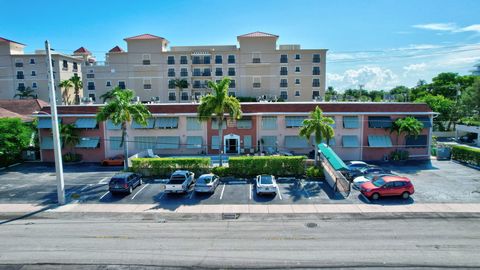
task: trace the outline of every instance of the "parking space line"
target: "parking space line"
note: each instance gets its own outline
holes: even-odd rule
[[[99,184],[107,184],[107,182],[106,181],[111,177],[105,177],[101,179],[98,183]]]
[[[252,184],[249,184],[249,200],[252,200],[252,188],[253,190]]]
[[[189,198],[190,200],[192,198],[194,194],[194,190],[193,189],[190,193]]]
[[[306,196],[309,200],[311,199],[310,195],[307,190],[303,187],[302,188]]]
[[[225,184],[224,182],[223,186],[220,197],[220,200],[222,200],[225,188]]]
[[[282,199],[283,201],[282,197],[281,192],[278,185],[277,185],[276,189],[277,187],[277,193],[281,201]]]
[[[106,195],[110,193],[110,191],[107,191],[106,193],[101,196],[99,200],[102,200]]]
[[[139,191],[135,193],[135,195],[130,199],[132,200],[144,189],[150,184],[145,184]]]
[[[85,186],[79,191],[83,191],[89,187],[93,186],[91,185],[93,184],[89,184]]]

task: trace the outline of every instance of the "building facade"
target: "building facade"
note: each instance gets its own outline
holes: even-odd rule
[[[83,76],[84,80],[84,95],[92,98],[99,104],[101,95],[117,86],[134,90],[141,101],[154,101],[164,103],[189,103],[196,100],[207,92],[207,81],[212,80],[216,81],[227,76],[231,79],[230,94],[239,97],[251,97],[261,99],[282,99],[288,101],[310,101],[324,97],[326,66],[326,49],[301,49],[300,45],[277,45],[278,36],[261,32],[256,32],[237,36],[238,45],[190,46],[177,46],[169,47],[169,41],[164,38],[148,34],[125,38],[127,45],[126,51],[116,45],[105,55],[105,62],[97,62],[89,52],[84,49],[73,54],[84,58]],[[182,90],[175,86],[175,79],[184,79],[190,85]]]
[[[219,153],[221,138],[224,143],[224,152],[230,155],[253,154],[260,152],[292,151],[296,154],[305,154],[313,150],[314,139],[308,141],[298,135],[302,121],[318,106],[323,110],[325,115],[334,118],[335,136],[328,143],[343,160],[386,160],[390,153],[397,149],[408,150],[412,159],[429,159],[431,141],[433,113],[426,104],[412,103],[365,103],[283,102],[257,102],[255,103],[242,103],[243,118],[239,120],[228,119],[224,126],[223,138],[218,137],[218,125],[215,121],[199,122],[197,116],[197,104],[147,104],[152,116],[145,128],[134,122],[128,126],[128,142],[130,155],[149,149],[161,156],[192,155],[206,155]],[[58,106],[59,117],[63,123],[74,123],[81,131],[81,142],[70,150],[66,145],[63,150],[64,153],[74,150],[83,155],[84,161],[98,162],[107,157],[123,153],[120,143],[121,133],[119,126],[114,126],[110,121],[99,123],[95,122],[95,115],[100,105],[88,106]],[[388,127],[398,118],[408,116],[416,117],[425,125],[418,137],[398,136],[389,132]],[[38,123],[41,145],[41,156],[43,161],[54,161],[52,146],[51,121],[46,115],[40,114]],[[48,107],[43,109],[46,113],[50,112]]]
[[[24,53],[25,44],[3,38],[0,38],[0,99],[12,99],[19,89],[31,88],[38,99],[49,101],[48,80],[48,70],[45,50],[38,50],[33,53]],[[74,99],[74,90],[70,89],[66,92],[58,87],[61,81],[69,79],[76,74],[80,77],[82,76],[82,64],[83,62],[81,57],[75,57],[52,51],[52,58],[54,81],[56,88],[57,103],[73,103]],[[79,97],[84,95],[82,90]]]

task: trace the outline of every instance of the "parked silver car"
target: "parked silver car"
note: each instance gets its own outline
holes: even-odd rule
[[[276,194],[278,190],[277,184],[274,176],[272,175],[258,175],[256,178],[256,193],[257,195],[266,194],[271,194],[276,195]]]
[[[202,174],[197,180],[195,184],[194,190],[195,192],[204,193],[214,193],[216,188],[217,188],[220,183],[220,179],[217,175],[213,174]]]

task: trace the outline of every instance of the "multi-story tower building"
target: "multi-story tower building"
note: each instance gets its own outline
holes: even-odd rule
[[[48,80],[48,70],[45,50],[38,50],[33,53],[24,53],[25,44],[2,38],[0,38],[0,99],[12,99],[19,89],[30,87],[33,90],[38,99],[49,101]],[[52,51],[52,59],[54,80],[56,87],[57,102],[65,104],[74,102],[74,88],[70,89],[65,94],[63,89],[58,88],[60,81],[69,79],[75,74],[82,77],[82,59]],[[84,95],[81,90],[80,96]]]
[[[169,47],[169,42],[164,38],[148,34],[126,38],[127,50],[116,46],[107,53],[104,62],[96,62],[91,60],[92,55],[84,51],[74,54],[84,56],[84,95],[100,101],[98,97],[117,86],[134,90],[141,101],[178,102],[192,102],[208,91],[206,82],[210,80],[219,80],[227,75],[231,79],[230,94],[239,97],[282,99],[288,101],[309,101],[323,97],[325,89],[326,49],[301,49],[299,45],[277,45],[278,36],[261,32],[255,32],[236,37],[239,45],[203,46],[177,46]],[[180,89],[175,84],[175,79],[185,79],[188,83],[188,88]]]

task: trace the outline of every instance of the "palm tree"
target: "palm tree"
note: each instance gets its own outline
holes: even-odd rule
[[[299,131],[299,135],[306,138],[309,141],[312,134],[315,136],[315,165],[317,165],[318,153],[318,145],[323,141],[324,137],[328,145],[330,140],[334,135],[334,129],[330,126],[336,122],[332,118],[323,116],[322,110],[317,106],[316,106],[315,110],[310,113],[310,118],[303,120],[302,126]]]
[[[63,104],[67,104],[70,105],[70,100],[69,89],[73,87],[74,86],[72,82],[73,81],[68,80],[64,80],[60,82],[59,87],[64,89],[62,93]]]
[[[104,103],[108,100],[114,98],[114,91],[123,91],[122,89],[117,86],[117,87],[109,91],[108,91],[99,97],[103,100],[102,103]]]
[[[23,99],[36,98],[37,96],[38,95],[34,94],[34,89],[33,91],[30,87],[22,88],[19,87],[17,90],[20,93],[15,94],[14,97],[19,97],[19,99]]]
[[[182,90],[189,87],[189,84],[187,80],[183,79],[175,79],[174,82],[175,87],[179,89],[178,99],[180,103],[181,94]]]
[[[218,124],[219,129],[220,151],[220,157],[219,165],[222,166],[223,142],[223,124],[225,120],[225,114],[227,113],[231,118],[240,119],[242,114],[240,102],[235,97],[227,95],[230,83],[229,77],[225,77],[218,83],[211,81],[208,82],[208,86],[213,92],[201,98],[198,108],[198,116],[201,121],[207,121],[210,119],[215,118]]]
[[[72,83],[74,88],[75,100],[75,104],[80,104],[80,89],[84,88],[83,87],[83,83],[81,79],[78,75],[75,74],[75,75],[70,78],[70,80]]]
[[[122,133],[120,147],[124,147],[124,169],[128,169],[128,143],[127,124],[134,120],[143,126],[147,126],[147,119],[152,116],[147,107],[143,104],[139,102],[131,102],[135,96],[135,91],[128,89],[123,90],[116,87],[113,91],[113,98],[103,107],[99,111],[96,116],[98,122],[109,120],[111,120],[114,125],[121,125]]]
[[[80,140],[79,131],[76,127],[75,124],[61,124],[60,127],[60,135],[62,143],[66,146],[70,148],[71,151],[74,152],[74,146],[78,144]]]
[[[416,139],[418,135],[419,135],[423,128],[423,123],[417,119],[413,117],[407,117],[403,118],[400,118],[393,122],[392,126],[389,128],[390,132],[390,134],[395,133],[397,133],[396,144],[398,148],[399,142],[399,137],[404,133],[408,136],[415,136]]]

